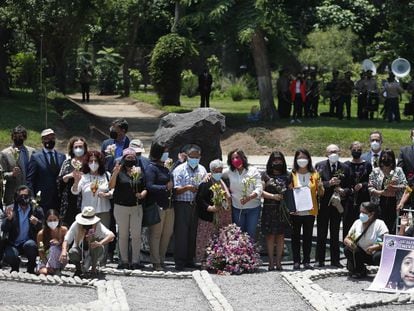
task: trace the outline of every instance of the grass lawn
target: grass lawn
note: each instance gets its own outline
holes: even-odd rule
[[[210,106],[217,109],[226,116],[227,126],[242,131],[248,131],[260,145],[265,145],[273,149],[280,149],[289,154],[293,154],[298,147],[302,146],[308,149],[312,155],[324,155],[326,146],[331,143],[336,143],[341,147],[343,156],[350,156],[348,148],[353,141],[358,140],[365,144],[363,150],[369,149],[368,142],[369,133],[374,129],[380,130],[384,137],[384,147],[393,149],[397,156],[401,146],[410,144],[409,131],[414,125],[412,118],[401,115],[402,121],[398,123],[389,123],[380,117],[373,120],[360,121],[356,117],[356,100],[353,101],[351,109],[352,120],[340,120],[329,117],[320,117],[316,119],[302,119],[303,123],[291,125],[288,120],[277,120],[273,122],[266,122],[251,124],[247,123],[246,117],[253,105],[259,105],[259,100],[244,100],[236,103],[229,98],[211,98]],[[188,112],[199,107],[199,97],[190,98],[181,96],[181,106],[167,106],[159,108],[169,112]],[[132,94],[133,98],[157,105],[157,96],[153,93],[140,92]],[[329,104],[319,103],[319,112],[329,111]],[[404,104],[408,101],[404,99],[400,104],[400,110],[402,114]],[[279,131],[283,137],[275,137]]]

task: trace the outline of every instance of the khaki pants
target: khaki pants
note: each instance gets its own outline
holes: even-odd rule
[[[149,226],[150,240],[150,258],[152,264],[164,264],[165,257],[170,240],[173,232],[174,226],[174,208],[164,209],[159,209],[160,216],[161,222],[150,227]]]
[[[142,222],[143,210],[141,205],[129,206],[124,206],[116,204],[114,206],[114,215],[116,222],[118,226],[118,239],[121,261],[124,263],[128,263],[128,247],[129,237],[131,237],[132,259],[132,264],[139,263],[140,261],[141,234]]]

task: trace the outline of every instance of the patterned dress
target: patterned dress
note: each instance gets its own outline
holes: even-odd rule
[[[284,234],[289,227],[289,217],[287,211],[282,211],[282,208],[285,208],[280,201],[273,200],[269,199],[264,199],[264,201],[261,219],[261,230],[263,235],[267,235],[274,234],[278,235],[280,234]],[[280,186],[284,186],[286,190],[288,186],[288,175],[281,175],[275,176],[263,174],[262,179],[265,184],[264,187],[264,191],[274,194],[279,194],[278,190],[276,185]]]

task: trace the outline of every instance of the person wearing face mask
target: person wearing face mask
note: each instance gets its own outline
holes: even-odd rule
[[[35,150],[34,148],[27,146],[24,143],[27,138],[27,131],[23,126],[19,125],[12,129],[11,137],[12,145],[4,149],[0,153],[0,164],[3,170],[3,175],[6,182],[4,189],[4,194],[3,199],[5,206],[13,204],[15,192],[18,186],[26,184],[26,178],[28,171],[29,160],[32,154]]]
[[[367,274],[367,270],[365,264],[372,265],[379,265],[381,257],[382,242],[384,234],[388,234],[388,229],[384,222],[377,218],[378,206],[370,202],[365,202],[361,204],[359,218],[354,222],[347,235],[344,241],[345,248],[344,252],[347,259],[347,267],[349,276],[357,278],[365,277]]]
[[[38,273],[46,275],[49,274],[53,275],[60,272],[64,267],[67,261],[61,262],[60,260],[63,240],[68,230],[66,226],[60,226],[59,213],[53,209],[47,211],[45,218],[45,222],[42,229],[37,235],[37,242],[40,261],[38,267]]]
[[[312,244],[313,229],[315,218],[318,214],[318,197],[323,197],[325,191],[318,172],[313,167],[310,153],[306,149],[300,148],[295,153],[289,188],[294,188],[309,187],[310,189],[312,201],[312,207],[310,210],[298,211],[292,212],[291,218],[292,220],[292,243],[293,263],[294,261],[293,269],[296,270],[300,269],[300,265],[302,262],[305,269],[310,269],[314,268],[310,264],[310,256]],[[301,254],[300,250],[301,242],[301,231],[303,230],[302,239],[303,259],[301,262]]]
[[[140,257],[141,235],[143,211],[142,205],[147,195],[147,191],[145,185],[145,176],[140,169],[139,174],[134,181],[133,169],[137,168],[137,164],[135,150],[131,148],[126,148],[123,152],[123,157],[120,163],[115,165],[109,184],[110,189],[114,190],[113,194],[114,204],[114,214],[116,222],[118,226],[118,241],[121,261],[118,266],[119,269],[140,269],[143,267],[140,263]],[[129,238],[131,238],[131,247],[132,251],[131,262],[129,262],[128,250],[129,248]]]
[[[32,191],[32,193],[36,193],[41,192],[40,203],[45,212],[50,208],[59,209],[60,204],[58,194],[58,190],[56,181],[62,165],[67,156],[55,150],[56,136],[54,131],[50,128],[42,131],[41,134],[43,149],[35,152],[32,155],[29,162],[27,178],[27,184]]]
[[[41,228],[44,216],[43,210],[39,207],[35,207],[31,205],[31,190],[25,185],[18,187],[15,194],[15,203],[5,208],[5,218],[4,218],[1,226],[1,230],[8,235],[7,242],[4,253],[3,261],[11,266],[11,271],[19,271],[20,260],[19,255],[23,254],[28,259],[27,270],[28,273],[34,273],[36,263],[36,259],[38,252],[38,248],[35,241],[37,233]]]
[[[288,183],[289,175],[288,177],[287,167],[284,155],[278,151],[271,152],[271,154],[267,162],[266,169],[262,176],[263,189],[262,196],[264,199],[261,221],[261,230],[266,239],[267,250],[269,259],[269,263],[268,270],[271,271],[275,269],[275,262],[277,271],[283,270],[281,265],[284,247],[284,240],[285,232],[289,229],[290,221],[289,212],[286,207],[286,205],[282,203],[284,196],[284,192],[287,190],[289,182]],[[275,246],[276,243],[276,260],[274,260]]]
[[[187,154],[187,161],[179,165],[174,169],[173,174],[175,197],[174,203],[175,215],[174,229],[175,241],[174,257],[176,270],[182,270],[186,267],[193,268],[195,267],[194,259],[195,253],[198,219],[196,211],[195,197],[199,186],[205,178],[207,173],[205,168],[199,163],[201,155],[201,148],[193,144],[188,147]]]
[[[110,135],[109,133],[110,138],[104,140],[101,146],[101,151],[105,156],[106,160],[105,163],[105,167],[107,171],[112,172],[113,169],[116,163],[115,159],[122,157],[122,153],[124,149],[129,148],[130,140],[126,134],[128,131],[128,122],[124,119],[117,119],[112,122],[110,129]],[[108,146],[115,145],[114,153],[108,153]]]
[[[345,165],[349,167],[351,175],[351,193],[344,207],[343,222],[343,237],[344,239],[353,223],[359,216],[359,207],[362,202],[365,202],[370,200],[368,189],[368,185],[369,175],[372,170],[371,164],[361,159],[362,145],[359,141],[354,141],[350,147],[352,158],[352,160],[345,162]]]
[[[70,157],[63,162],[57,181],[58,183],[59,195],[61,204],[60,205],[60,218],[65,226],[70,227],[74,220],[76,215],[80,212],[82,197],[79,195],[72,194],[71,189],[74,183],[73,172],[82,168],[83,160],[84,155],[87,153],[87,144],[85,138],[76,136],[69,139],[67,148],[67,152]]]
[[[382,152],[381,147],[383,140],[382,133],[376,130],[371,132],[369,137],[370,147],[370,151],[366,152],[361,155],[361,159],[367,162],[371,163],[371,164],[373,168],[378,167],[378,162]]]
[[[64,264],[69,259],[71,263],[75,264],[76,270],[74,276],[81,276],[89,271],[89,267],[93,276],[96,276],[96,268],[100,260],[101,262],[104,255],[104,247],[113,240],[115,235],[107,227],[103,225],[99,217],[97,217],[94,207],[90,206],[85,206],[81,213],[76,216],[75,221],[71,226],[64,237],[62,245],[62,250],[59,261]]]
[[[399,156],[397,166],[402,168],[405,175],[409,183],[410,184],[414,184],[414,128],[410,129],[410,137],[411,145],[407,146],[401,147]]]
[[[229,152],[227,158],[228,169],[223,172],[223,178],[229,181],[229,188],[232,199],[232,219],[235,224],[240,227],[242,231],[247,232],[252,239],[256,240],[256,232],[261,210],[261,197],[263,188],[262,186],[261,175],[256,167],[249,165],[247,158],[243,150],[237,148]]]
[[[153,141],[150,151],[150,163],[145,171],[146,186],[148,193],[146,203],[150,205],[155,202],[159,208],[160,222],[149,227],[150,245],[150,258],[154,270],[161,271],[164,269],[164,262],[169,242],[173,232],[174,224],[174,210],[172,206],[172,192],[173,184],[170,169],[163,164],[169,159],[168,148],[164,145],[154,142]]]
[[[342,215],[347,200],[352,191],[351,188],[351,180],[350,169],[343,163],[339,161],[340,150],[337,145],[331,144],[326,149],[327,160],[317,163],[315,167],[319,174],[325,190],[324,196],[320,201],[320,207],[317,219],[317,238],[316,267],[321,267],[325,266],[325,260],[328,229],[330,237],[330,244],[331,266],[343,267],[340,261],[339,234]]]
[[[372,203],[379,205],[379,218],[383,220],[386,224],[390,233],[394,235],[396,231],[397,215],[397,210],[396,208],[402,197],[407,185],[407,181],[403,171],[400,167],[396,167],[396,162],[394,152],[389,149],[385,149],[381,154],[379,161],[379,167],[373,169],[369,177],[368,189],[370,194]]]
[[[196,250],[196,260],[205,266],[206,246],[207,248],[209,242],[213,237],[213,235],[219,232],[219,229],[228,225],[232,222],[231,215],[231,210],[230,193],[222,179],[223,165],[222,161],[217,159],[210,162],[209,167],[210,168],[211,178],[201,183],[198,190],[196,197],[197,210],[199,219],[198,221]],[[213,201],[213,192],[210,188],[215,184],[225,192],[223,203],[215,205]]]

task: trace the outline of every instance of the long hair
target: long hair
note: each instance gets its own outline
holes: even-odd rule
[[[293,163],[293,167],[292,172],[296,173],[300,167],[299,167],[297,163],[297,159],[300,154],[301,153],[305,154],[308,159],[308,160],[307,170],[311,173],[312,173],[316,170],[313,167],[312,163],[312,159],[310,154],[308,150],[303,148],[300,148],[296,150],[294,157]]]
[[[51,230],[47,224],[47,220],[49,216],[56,216],[59,220],[59,214],[57,210],[53,209],[49,209],[46,213],[44,220],[43,227],[43,239],[44,249],[46,250],[50,248],[51,232]],[[61,224],[60,220],[57,229],[60,230]]]
[[[87,143],[85,138],[81,136],[75,136],[71,137],[68,143],[67,148],[67,153],[69,154],[70,158],[74,158],[75,156],[73,152],[73,147],[74,143],[78,141],[82,141],[84,145],[84,155],[88,152]]]
[[[391,166],[392,169],[395,169],[396,165],[396,161],[395,154],[391,149],[386,149],[382,151],[378,162],[379,167],[381,167],[384,165],[383,163],[385,159],[391,158],[392,163]]]
[[[393,268],[387,283],[387,287],[389,287],[395,289],[400,290],[404,289],[405,285],[402,279],[401,278],[401,266],[404,259],[412,250],[398,249],[397,248],[395,255],[394,263]]]
[[[99,165],[98,171],[97,171],[99,175],[104,175],[105,173],[104,157],[101,151],[93,150],[87,152],[84,158],[82,169],[82,171],[85,175],[86,174],[90,173],[89,162],[90,158],[94,156],[97,158],[97,162]]]
[[[272,164],[276,158],[282,160],[283,165],[282,172],[280,172],[284,175],[287,174],[287,167],[286,163],[285,158],[282,152],[278,151],[273,151],[270,155],[266,165],[266,171],[267,175],[273,174],[272,173],[273,169],[272,168]]]
[[[236,169],[233,165],[231,159],[232,159],[232,155],[235,153],[239,156],[242,161],[242,167],[246,169],[247,171],[248,167],[248,162],[247,157],[244,152],[244,151],[238,148],[232,150],[228,153],[227,162],[227,163],[231,170],[233,171]]]

